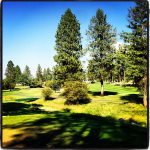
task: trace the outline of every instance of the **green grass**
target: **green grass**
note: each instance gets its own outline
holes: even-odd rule
[[[24,88],[26,89],[20,88],[22,89],[18,88],[18,85],[17,88],[13,89],[11,90],[13,91],[7,90],[3,90],[3,97],[7,96],[11,96],[16,97],[12,94],[24,95],[29,96],[39,97],[42,97],[41,93],[43,89],[44,88]],[[55,92],[57,93],[53,92],[52,96],[55,96],[60,94],[60,92]]]
[[[136,87],[122,87],[104,83],[105,96],[100,98],[100,83],[97,82],[93,84],[89,84],[89,93],[90,97],[96,100],[105,101],[118,101],[123,103],[111,102],[105,102],[93,101],[87,104],[77,105],[65,105],[65,100],[61,99],[53,99],[45,101],[45,100],[41,98],[16,97],[16,100],[3,100],[3,116],[4,116],[2,121],[3,147],[8,148],[123,148],[147,148],[147,109],[143,107],[142,102],[142,98],[137,91]],[[8,96],[14,93],[18,94],[23,93],[30,96],[35,95],[35,97],[39,97],[42,89],[23,89],[16,91],[17,90],[11,91],[3,92],[3,98]],[[131,125],[132,121],[137,121],[142,127]],[[120,118],[123,118],[128,123],[120,123],[116,121]],[[53,93],[57,95],[61,93]]]
[[[147,132],[145,128],[143,128],[126,124],[122,124],[118,122],[109,122],[109,118],[106,117],[94,116],[86,114],[82,114],[62,112],[53,112],[49,114],[34,114],[30,115],[10,116],[3,118],[3,147],[10,148],[107,148],[120,148],[124,147],[129,148],[140,148],[147,147]],[[7,139],[4,137],[7,136]]]
[[[96,100],[111,101],[128,101],[130,100],[126,99],[121,98],[126,95],[132,94],[137,95],[139,95],[139,91],[138,93],[137,88],[133,87],[128,87],[116,86],[112,84],[109,84],[104,82],[104,95],[105,95],[104,97],[100,97],[101,86],[100,82],[97,82],[93,84],[89,84],[88,86],[89,88],[89,92],[91,99]]]

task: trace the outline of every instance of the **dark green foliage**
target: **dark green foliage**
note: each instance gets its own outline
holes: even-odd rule
[[[132,33],[124,32],[124,30],[121,34],[121,37],[125,40],[123,41],[127,42],[131,44],[127,47],[129,49],[128,56],[129,68],[129,72],[128,72],[138,86],[140,86],[139,82],[141,81],[139,80],[143,80],[147,79],[147,37],[147,8],[148,2],[146,1],[135,1],[136,5],[134,8],[130,8],[127,18],[129,24],[127,27],[131,29],[132,29]],[[147,104],[146,98],[147,88],[146,82],[142,82],[144,83],[143,88],[144,93],[143,98],[144,106],[148,105]]]
[[[120,85],[122,84],[121,81],[123,78],[125,84],[125,74],[129,72],[128,66],[129,67],[127,59],[127,54],[128,56],[126,46],[122,47],[123,46],[119,46],[119,51],[118,49],[116,53],[116,57],[115,62],[116,60],[115,71],[116,71],[115,74],[116,75],[119,77]]]
[[[54,67],[54,71],[53,73],[56,77],[58,84],[62,84],[66,81],[75,80],[82,80],[84,79],[80,77],[84,74],[81,74],[82,70],[82,67],[81,62],[79,58],[83,55],[83,52],[81,46],[81,40],[80,25],[74,14],[72,14],[71,10],[68,8],[64,15],[62,15],[60,22],[58,25],[57,34],[56,32],[55,38],[56,36],[56,41],[55,50],[57,51],[57,55],[54,56],[54,61],[58,64]]]
[[[17,65],[15,68],[16,80],[15,78],[16,83],[19,83],[19,78],[21,74],[21,70],[19,66]]]
[[[50,69],[48,68],[47,67],[46,74],[46,81],[51,80],[52,80],[52,73]]]
[[[38,81],[43,79],[42,73],[42,69],[39,63],[38,66],[36,73],[36,76],[38,80]]]
[[[95,67],[92,60],[89,60],[88,63],[87,70],[88,68],[87,76],[89,81],[93,81],[92,82],[96,79],[95,74]]]
[[[130,74],[136,82],[136,79],[140,78],[139,80],[143,78],[144,74],[147,74],[147,3],[146,1],[144,2],[136,2],[136,6],[134,8],[130,8],[127,19],[128,19],[129,24],[127,27],[131,29],[132,29],[132,33],[128,33],[123,31],[121,34],[121,36],[124,40],[124,41],[129,43],[131,44],[127,47],[129,50],[128,55],[128,59],[130,70]]]
[[[42,88],[43,83],[42,80],[39,80],[36,78],[33,79],[33,77],[30,82],[30,88],[38,88],[36,87]]]
[[[54,91],[49,88],[44,88],[42,91],[42,96],[43,96],[45,100],[50,100],[51,95],[53,92]]]
[[[47,72],[46,74],[46,69],[44,67],[43,74],[43,82],[47,81],[46,80]]]
[[[7,79],[3,79],[2,82],[2,89],[5,90],[9,89],[9,81]],[[14,83],[12,84],[11,85],[11,89],[14,89],[16,84]]]
[[[56,78],[54,74],[52,77],[52,89],[56,92],[57,89],[61,87],[61,84],[58,83]]]
[[[34,79],[32,79],[30,83],[30,88],[36,88],[37,86],[37,81]]]
[[[83,83],[79,81],[73,81],[75,82],[71,81],[73,82],[67,82],[65,83],[64,92],[63,90],[62,95],[64,95],[65,96],[67,100],[66,103],[69,104],[75,104],[86,103],[90,101],[90,99],[88,95],[88,91],[87,84],[85,83]]]
[[[15,82],[16,84],[15,80],[16,76],[15,69],[13,62],[10,60],[7,65],[7,66],[5,73],[7,82],[8,80],[9,86],[10,92],[11,90],[14,86]]]
[[[9,82],[5,79],[3,79],[2,82],[2,89],[5,90],[9,89]]]
[[[29,82],[27,73],[22,73],[19,78],[21,84],[25,86],[30,84],[29,83]]]
[[[41,79],[37,81],[36,84],[37,87],[42,88],[43,83]]]

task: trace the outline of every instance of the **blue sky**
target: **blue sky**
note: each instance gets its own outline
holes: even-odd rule
[[[21,69],[22,73],[24,70],[26,65],[28,65],[31,71],[31,73],[34,77],[39,63],[43,69],[49,67],[52,71],[52,67],[57,64],[54,61],[53,56],[57,53],[54,49],[55,43],[55,36],[57,29],[59,23],[62,15],[64,15],[65,12],[69,7],[74,15],[75,14],[77,20],[79,21],[81,30],[80,30],[82,38],[82,44],[83,48],[86,48],[87,40],[86,42],[86,37],[85,33],[90,23],[90,19],[95,16],[98,8],[102,9],[107,16],[107,22],[111,24],[115,28],[117,29],[117,33],[120,33],[122,30],[127,31],[131,31],[126,26],[128,23],[126,19],[128,13],[128,9],[135,6],[135,3],[132,1],[126,1],[128,2],[122,1],[114,1],[109,2],[103,1],[95,2],[91,1],[83,2],[79,1],[61,2],[53,1],[41,2],[37,1],[33,2],[17,2],[7,1],[9,2],[4,1],[2,4],[2,44],[3,78],[5,78],[5,71],[9,60],[12,60],[15,66],[18,65]],[[80,60],[87,60],[86,55]],[[84,64],[84,68],[86,68],[87,62]],[[117,35],[118,41],[121,41],[118,36]]]

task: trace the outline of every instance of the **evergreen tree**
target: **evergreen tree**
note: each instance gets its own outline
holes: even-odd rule
[[[43,74],[43,81],[46,82],[46,69],[44,67]]]
[[[16,77],[15,79],[16,83],[19,83],[19,78],[21,74],[21,70],[19,66],[18,65],[15,67],[15,71]]]
[[[52,80],[52,73],[50,69],[48,68],[47,67],[46,74],[46,81],[51,80]]]
[[[90,24],[88,28],[88,31],[86,31],[86,35],[88,36],[88,41],[90,41],[88,45],[88,49],[91,53],[90,56],[92,57],[92,61],[91,59],[90,62],[94,68],[93,67],[95,77],[101,82],[101,96],[105,95],[104,94],[104,90],[103,81],[105,76],[107,76],[108,72],[108,68],[113,62],[112,63],[113,55],[113,51],[111,45],[115,42],[116,30],[111,28],[113,27],[111,25],[107,23],[106,18],[106,16],[101,9],[98,9],[96,13],[96,16],[92,17],[91,21],[90,19]]]
[[[106,54],[107,56],[106,71],[107,73],[106,77],[108,78],[110,83],[114,81],[113,77],[114,79],[115,66],[115,62],[116,52],[116,48],[115,48],[111,45],[108,53]]]
[[[11,92],[12,87],[14,87],[16,75],[15,72],[15,68],[13,62],[10,60],[7,65],[7,66],[5,73],[7,82],[8,81],[10,90]]]
[[[95,69],[96,69],[93,63],[95,62],[93,60],[89,60],[88,63],[87,70],[88,68],[87,74],[88,80],[89,80],[93,82],[96,78],[95,77]]]
[[[20,82],[24,87],[24,89],[26,85],[29,84],[28,74],[25,72],[21,74],[19,78]]]
[[[36,73],[36,76],[38,80],[38,81],[42,80],[43,76],[42,75],[42,69],[39,63],[38,66]]]
[[[119,46],[119,49],[116,53],[116,70],[118,73],[120,83],[120,87],[122,84],[121,80],[123,79],[125,84],[125,79],[126,69],[128,68],[127,57],[127,51],[125,46]]]
[[[31,72],[28,66],[26,64],[25,68],[24,73],[27,74],[27,75],[28,80],[31,75]]]
[[[81,36],[80,29],[80,25],[74,14],[72,14],[71,10],[68,8],[64,15],[62,15],[60,22],[58,25],[58,28],[55,37],[56,37],[56,41],[55,50],[57,51],[57,55],[54,56],[54,59],[57,64],[54,68],[54,70],[53,72],[57,79],[57,82],[61,84],[64,84],[65,81],[76,80],[83,80],[82,75],[82,67],[80,59],[79,59],[83,54],[81,43]]]
[[[129,52],[128,56],[128,60],[130,67],[130,74],[132,74],[134,79],[136,83],[139,83],[139,81],[143,82],[143,103],[145,107],[147,106],[147,102],[146,98],[147,94],[147,7],[148,3],[145,1],[136,1],[136,6],[133,8],[128,9],[128,14],[127,18],[129,25],[126,26],[131,29],[132,29],[132,32],[130,33],[122,31],[121,36],[124,40],[126,42],[130,43],[129,47],[128,45]],[[140,83],[139,85],[141,85]]]

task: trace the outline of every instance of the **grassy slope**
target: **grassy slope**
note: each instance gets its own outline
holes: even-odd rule
[[[106,147],[146,147],[147,145],[147,140],[146,135],[147,133],[146,128],[137,127],[129,124],[121,124],[115,120],[119,118],[123,118],[129,123],[133,120],[135,120],[140,124],[144,126],[147,124],[147,109],[144,108],[142,104],[128,103],[129,104],[115,103],[108,103],[92,102],[88,104],[74,106],[70,106],[64,105],[65,100],[55,99],[48,101],[44,101],[43,99],[29,98],[23,98],[22,101],[15,101],[11,100],[11,102],[4,100],[3,107],[3,115],[7,117],[3,117],[3,147],[20,148],[36,148],[69,147],[73,148],[78,147],[95,147],[99,148]],[[132,101],[129,99],[133,99],[131,94],[138,94],[135,88],[125,88],[108,84],[104,84],[104,86],[107,96],[101,97],[97,97],[101,100],[114,100],[118,98],[118,101]],[[95,98],[95,94],[100,91],[100,83],[96,83],[90,85],[91,96]],[[32,89],[32,92],[26,89],[26,94],[35,94],[33,91],[40,91],[40,89],[36,90]],[[55,108],[59,110],[66,110],[64,111],[52,112],[56,109],[50,109]],[[17,93],[22,92],[22,90],[18,91],[12,91]],[[42,112],[39,108],[44,109]],[[73,112],[73,113],[66,112],[68,111]],[[11,93],[9,92],[3,92],[6,93]],[[123,98],[120,96],[124,96]]]

